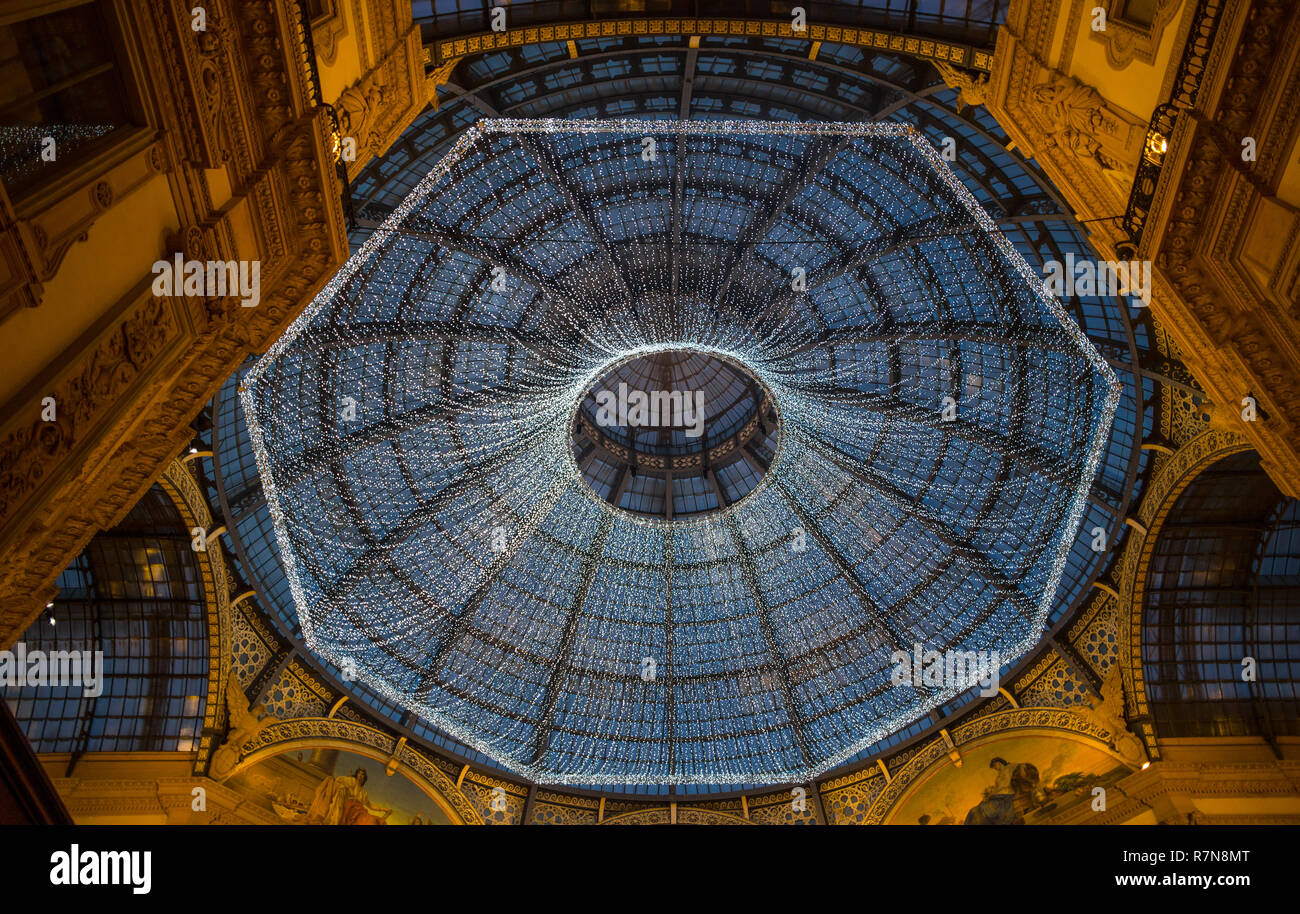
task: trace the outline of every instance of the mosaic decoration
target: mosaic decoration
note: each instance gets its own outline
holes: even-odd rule
[[[957,696],[962,687],[891,685],[892,654],[914,648],[995,651],[1010,664],[1038,641],[1076,532],[1121,390],[1113,373],[932,147],[909,127],[889,124],[500,120],[471,127],[245,378],[241,398],[302,630],[312,649],[459,740],[537,783],[758,785],[808,781]],[[609,494],[586,478],[572,434],[581,398],[612,364],[652,353],[710,354],[743,365],[772,396],[781,431],[753,448],[764,479],[742,500],[695,517],[641,516],[625,510],[632,499],[654,499],[650,474]]]
[[[233,613],[232,654],[232,668],[241,684],[246,688],[253,682],[258,672],[262,670],[270,656],[267,646],[247,618],[244,612],[238,609]]]

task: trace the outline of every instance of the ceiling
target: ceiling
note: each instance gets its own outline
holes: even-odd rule
[[[922,61],[825,43],[815,62],[777,39],[705,39],[697,49],[678,38],[578,42],[579,57],[573,59],[564,44],[530,46],[468,59],[454,72],[439,109],[426,111],[382,160],[366,170],[352,186],[359,224],[352,239],[358,248],[475,121],[489,115],[581,117],[636,116],[675,120],[684,111],[693,121],[726,118],[869,121],[914,125],[937,146],[952,136],[961,151],[951,169],[1036,272],[1044,260],[1087,251],[1083,232],[1064,212],[1056,193],[1030,163],[1005,149],[1006,137],[982,109],[957,110],[955,96]],[[1088,493],[1081,529],[1104,528],[1114,544],[1124,536],[1122,519],[1139,483],[1146,458],[1136,444],[1153,421],[1156,380],[1136,365],[1150,345],[1144,317],[1111,300],[1084,296],[1063,302],[1123,385],[1113,427],[1101,450],[1098,473]],[[232,545],[268,612],[289,635],[301,638],[297,614],[235,392],[241,371],[216,398],[216,475],[229,510]],[[502,764],[502,753],[483,754],[464,730],[408,713],[392,695],[360,682],[348,686],[365,702],[418,739],[480,764]],[[1106,560],[1081,537],[1065,552],[1059,584],[1043,624],[1055,628],[1079,605]],[[847,765],[915,737],[975,699],[969,692],[944,701],[928,715],[893,722],[888,732],[872,731],[876,739],[840,761]],[[617,770],[576,782],[598,785],[606,775],[631,793],[664,791],[648,765],[635,779]],[[720,790],[743,785],[719,783],[716,778],[696,785],[679,784],[678,791]],[[322,658],[325,675],[336,676],[338,669]],[[718,219],[716,232],[723,238],[726,219]],[[791,763],[790,776],[806,769]]]
[[[807,781],[968,690],[964,684],[891,684],[895,651],[991,651],[1000,667],[1034,646],[1050,612],[1121,390],[1118,380],[931,146],[905,125],[541,120],[483,121],[424,179],[243,381],[243,401],[297,611],[308,643],[389,697],[514,770],[545,784],[766,784]],[[572,411],[610,366],[646,352],[721,353],[761,379],[782,415],[782,439],[761,486],[746,500],[711,512],[667,511],[661,524],[641,521],[590,491],[572,462]],[[691,483],[639,474],[625,498],[669,498],[686,510]]]

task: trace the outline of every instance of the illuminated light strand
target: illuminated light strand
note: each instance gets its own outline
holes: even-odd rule
[[[808,781],[955,697],[961,689],[889,688],[890,654],[900,648],[996,650],[1008,664],[1039,641],[1121,391],[1113,372],[933,149],[908,126],[741,122],[485,121],[469,129],[247,375],[241,396],[289,583],[308,645],[400,706],[532,780],[558,784],[759,784]],[[716,354],[743,364],[774,394],[783,427],[767,475],[738,505],[671,523],[624,513],[582,482],[569,439],[575,405],[612,363],[669,348]],[[815,523],[804,552],[789,547],[802,515]],[[674,589],[672,656],[668,657],[665,574]],[[673,245],[675,229],[732,245]],[[804,170],[829,143],[845,144],[811,175]],[[942,396],[954,396],[957,420],[942,419]],[[792,289],[793,270],[805,268],[808,291]],[[771,222],[755,244],[744,232]],[[346,396],[358,415],[344,421]]]

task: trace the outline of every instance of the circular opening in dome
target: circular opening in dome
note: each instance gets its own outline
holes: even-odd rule
[[[584,393],[577,406],[570,434],[573,456],[582,479],[598,498],[627,513],[670,521],[690,519],[728,508],[743,500],[760,485],[777,453],[781,421],[772,392],[754,373],[736,359],[714,353],[687,349],[667,349],[620,360],[610,365]]]

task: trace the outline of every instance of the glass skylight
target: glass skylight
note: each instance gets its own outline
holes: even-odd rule
[[[250,432],[299,620],[309,646],[399,705],[535,782],[572,784],[767,784],[806,781],[929,713],[962,689],[890,684],[894,652],[923,648],[995,651],[1008,664],[1039,640],[1089,494],[1120,392],[1119,381],[933,148],[912,128],[894,124],[488,120],[470,129],[243,380]],[[574,452],[574,410],[610,366],[651,352],[714,356],[744,367],[773,398],[782,428],[753,446],[757,469],[748,460],[719,471],[718,487],[747,485],[752,493],[711,511],[703,485],[668,491],[668,480],[645,476],[616,506],[596,492]],[[592,478],[615,478],[613,463],[591,469]]]

